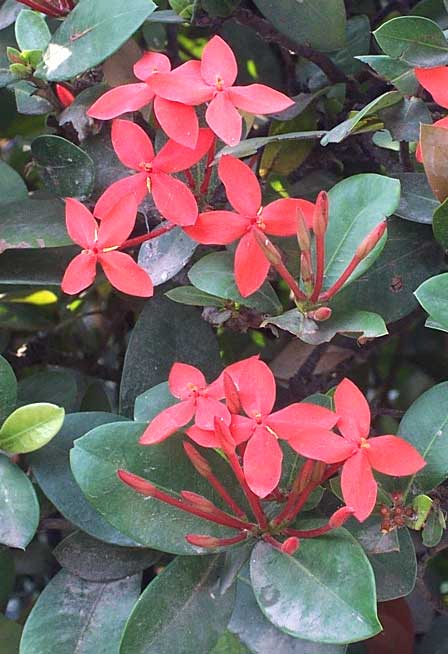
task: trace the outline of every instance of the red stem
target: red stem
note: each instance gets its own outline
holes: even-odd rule
[[[144,235],[130,239],[124,242],[119,248],[121,250],[127,248],[134,247],[144,242],[151,240],[160,236],[170,231],[177,226],[173,224],[169,224]]]
[[[329,300],[340,290],[345,283],[350,277],[361,261],[361,259],[355,255],[351,261],[343,272],[339,278],[328,290],[321,294],[318,298],[320,302]]]
[[[341,467],[342,463],[338,463],[330,466],[325,473],[321,478],[309,484],[304,490],[301,494],[297,503],[293,508],[288,516],[288,520],[292,520],[300,511],[303,507],[307,501],[312,492],[320,485],[325,481],[334,475],[337,470]]]
[[[292,510],[302,491],[303,480],[310,476],[315,462],[311,460],[307,460],[299,471],[289,493],[287,503],[281,512],[273,521],[273,525],[279,525],[286,519]]]
[[[237,456],[235,452],[229,450],[225,452],[234,473],[245,494],[251,508],[261,529],[266,529],[268,526],[268,522],[259,499],[250,489],[245,479],[244,473]]]
[[[263,534],[262,538],[272,546],[276,549],[281,550],[282,544],[278,541],[270,534],[266,533],[267,534]]]
[[[206,169],[203,181],[200,187],[200,194],[207,195],[209,188],[210,180],[213,172],[212,163],[214,159],[216,150],[216,139],[215,137],[208,153],[207,160]]]
[[[316,302],[322,289],[323,281],[324,277],[325,255],[325,235],[316,235],[316,275],[314,288],[313,292],[311,296],[311,301]]]
[[[64,16],[68,12],[61,8],[56,8],[50,3],[45,0],[19,0],[21,3],[31,8],[32,9],[53,17],[60,17]]]
[[[213,473],[207,477],[207,480],[210,484],[232,510],[236,516],[242,519],[248,518],[244,512],[233,499],[227,491]]]
[[[294,536],[300,538],[311,538],[320,536],[325,534],[335,528],[328,523],[320,528],[309,530],[302,531],[291,528],[286,528],[284,531],[285,534],[289,536]]]
[[[187,170],[183,171],[187,180],[188,185],[193,192],[193,194],[196,190],[196,183],[192,174],[190,170],[186,169]]]
[[[274,265],[273,266],[286,283],[292,292],[294,296],[299,302],[303,301],[307,299],[306,295],[301,291],[296,281],[287,269],[285,265],[281,261],[281,263]]]

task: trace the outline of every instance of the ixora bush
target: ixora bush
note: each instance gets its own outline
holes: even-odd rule
[[[446,534],[448,459],[448,397],[446,337],[448,330],[448,116],[448,2],[367,0],[159,0],[5,0],[0,3],[0,148],[0,595],[0,654],[350,654],[434,653],[448,650]]]

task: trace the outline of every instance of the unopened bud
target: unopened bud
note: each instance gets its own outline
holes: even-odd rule
[[[309,258],[306,253],[302,252],[301,257],[301,267],[300,272],[302,280],[306,284],[311,284],[313,281],[313,272],[311,268]]]
[[[306,223],[305,215],[304,214],[300,207],[297,207],[297,238],[300,250],[303,252],[311,250],[311,238],[309,229]]]
[[[349,518],[353,516],[354,510],[350,507],[344,506],[339,509],[330,517],[329,521],[329,525],[333,528],[337,528],[342,526]]]
[[[203,496],[193,492],[189,491],[181,491],[181,496],[184,500],[198,508],[203,511],[210,513],[215,513],[216,509],[215,505],[209,500]]]
[[[233,414],[238,414],[241,409],[241,404],[239,396],[238,390],[231,376],[227,372],[223,372],[223,382],[227,408]]]
[[[388,221],[384,220],[371,231],[357,248],[355,255],[359,260],[365,259],[376,246],[383,236],[386,230]]]
[[[312,319],[318,322],[323,322],[331,318],[332,314],[332,309],[328,307],[320,307],[314,311],[308,312],[308,316]]]
[[[221,444],[222,449],[226,452],[234,452],[236,447],[235,442],[229,428],[222,419],[215,417],[214,422],[214,427],[215,433],[219,440]]]
[[[313,464],[312,481],[320,481],[322,478],[324,474],[326,468],[326,464],[324,462],[316,461]]]
[[[71,105],[74,101],[75,97],[72,92],[61,84],[55,84],[55,90],[56,94],[62,106],[65,108]]]
[[[300,545],[300,540],[296,537],[290,537],[284,541],[281,546],[281,551],[287,554],[292,556],[298,549]]]
[[[212,473],[210,466],[206,460],[191,443],[185,441],[183,444],[184,450],[189,459],[196,470],[200,475],[206,478]]]
[[[23,64],[24,63],[24,59],[21,52],[15,48],[11,47],[7,47],[6,50],[6,55],[9,62],[13,64],[21,63]]]
[[[156,496],[158,492],[156,487],[148,481],[134,474],[124,470],[120,469],[117,471],[117,475],[121,481],[138,492],[145,495],[145,496],[154,497]]]
[[[282,259],[281,255],[279,251],[275,246],[265,235],[261,230],[256,228],[252,230],[253,237],[254,235],[256,241],[260,248],[263,252],[266,258],[273,266],[277,266],[282,263]]]
[[[318,196],[316,202],[313,218],[313,231],[316,236],[324,236],[326,232],[328,226],[329,216],[329,204],[328,195],[325,191],[321,191]]]
[[[307,459],[300,470],[298,482],[298,488],[299,492],[302,492],[312,479],[312,476],[314,467],[314,463],[311,459]]]
[[[188,543],[194,546],[206,548],[215,548],[219,547],[220,543],[219,539],[211,536],[195,534],[189,534],[184,538]]]

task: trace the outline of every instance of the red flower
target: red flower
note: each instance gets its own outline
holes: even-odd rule
[[[90,117],[103,120],[112,119],[124,113],[139,110],[154,100],[154,112],[165,133],[176,142],[190,148],[196,147],[199,134],[199,124],[194,108],[181,103],[168,100],[156,95],[151,85],[151,79],[155,73],[166,73],[171,71],[171,65],[167,56],[163,54],[148,52],[133,67],[134,75],[143,82],[122,85],[112,89],[101,96],[90,108],[87,113]]]
[[[34,10],[52,17],[62,17],[68,14],[74,8],[74,4],[73,0],[19,0],[20,3],[29,7]]]
[[[138,205],[144,199],[149,190],[152,194],[154,203],[161,214],[175,224],[184,226],[194,224],[198,215],[197,203],[190,189],[182,182],[170,175],[187,169],[199,161],[209,151],[214,137],[209,129],[200,129],[196,149],[186,148],[170,139],[156,155],[151,141],[143,129],[130,121],[117,119],[112,123],[112,143],[117,156],[124,165],[138,173],[128,176],[113,183],[102,196],[95,209],[95,216],[102,218],[119,199],[126,195],[133,194],[136,198]]]
[[[233,415],[230,428],[233,437],[236,443],[248,441],[244,452],[243,467],[247,483],[253,493],[262,498],[270,494],[280,482],[283,454],[277,439],[291,440],[299,429],[308,429],[312,435],[316,429],[329,429],[337,423],[338,416],[328,409],[315,405],[304,403],[296,403],[271,414],[275,402],[276,388],[274,375],[266,364],[253,356],[232,369],[228,369],[238,393],[241,404],[246,416]]]
[[[66,222],[67,230],[72,240],[82,247],[83,251],[70,262],[65,272],[61,286],[63,291],[68,294],[77,294],[92,284],[96,275],[96,267],[99,262],[107,278],[113,286],[124,293],[144,297],[153,296],[153,284],[146,272],[127,254],[117,251],[132,231],[135,223],[137,208],[136,200],[131,196],[122,198],[112,209],[99,227],[96,220],[87,208],[74,198],[66,198]]]
[[[185,229],[189,236],[200,243],[209,244],[225,245],[241,238],[235,253],[235,278],[239,291],[245,297],[255,292],[264,283],[271,265],[260,248],[254,236],[254,230],[277,236],[288,236],[296,233],[297,225],[297,207],[303,211],[310,225],[312,225],[314,204],[308,201],[289,198],[275,201],[262,208],[261,203],[262,199],[260,186],[256,176],[247,165],[230,155],[223,155],[219,161],[218,174],[226,189],[228,199],[235,211],[213,211],[201,213],[193,227]]]
[[[413,446],[401,438],[391,435],[385,435],[369,439],[371,415],[367,401],[359,389],[349,379],[344,379],[337,387],[334,397],[335,409],[339,417],[337,426],[343,437],[328,431],[312,433],[305,431],[298,431],[289,441],[290,446],[303,456],[330,464],[344,462],[341,475],[342,491],[346,505],[352,508],[355,516],[361,523],[373,512],[377,496],[377,483],[372,473],[372,469],[384,474],[394,476],[405,476],[413,474],[425,466],[425,461]]]
[[[436,103],[445,108],[448,108],[448,66],[441,66],[443,67],[427,68],[417,68],[414,70],[416,77],[419,82],[431,95]]]
[[[291,106],[294,102],[285,95],[265,85],[255,84],[244,87],[234,85],[238,72],[236,59],[232,50],[220,36],[214,36],[204,48],[201,61],[190,61],[171,73],[158,73],[151,79],[151,85],[157,95],[167,99],[189,105],[198,105],[208,102],[205,118],[207,123],[217,136],[230,146],[238,144],[241,138],[242,118],[238,109],[254,114],[266,114],[279,112]]]
[[[140,439],[140,444],[149,445],[161,442],[190,422],[194,417],[199,428],[205,430],[212,430],[214,426],[214,418],[219,417],[230,423],[230,416],[228,410],[219,400],[225,396],[220,378],[208,386],[202,372],[193,366],[181,363],[175,363],[170,372],[168,382],[172,395],[181,401],[159,413],[150,423]]]
[[[64,108],[66,108],[72,104],[75,99],[74,95],[71,91],[61,84],[55,84],[55,91],[59,101]]]

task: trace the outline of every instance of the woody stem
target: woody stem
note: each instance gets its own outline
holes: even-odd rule
[[[200,187],[200,193],[203,195],[207,195],[212,174],[213,170],[212,165],[215,155],[216,149],[216,139],[214,139],[211,147],[208,153],[205,173],[203,181]]]
[[[144,235],[130,239],[124,242],[119,248],[120,250],[136,246],[140,244],[158,237],[170,231],[177,226],[173,224],[168,224],[153,231]]]
[[[319,296],[319,301],[326,301],[332,298],[342,287],[345,283],[350,277],[361,261],[362,259],[355,255],[341,275],[331,287],[326,291]]]
[[[316,302],[322,289],[324,275],[325,257],[325,235],[316,235],[316,275],[313,293],[312,292],[311,299],[312,302]]]

